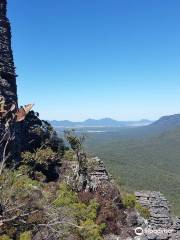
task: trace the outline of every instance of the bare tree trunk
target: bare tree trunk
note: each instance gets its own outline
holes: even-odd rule
[[[9,136],[5,144],[3,151],[2,160],[0,164],[0,177],[2,175],[3,169],[4,169],[7,158],[6,154],[8,145],[10,142],[12,138],[10,137],[12,136]]]

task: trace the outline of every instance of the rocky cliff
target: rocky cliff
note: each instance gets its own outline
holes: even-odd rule
[[[6,15],[7,13],[7,4],[6,0],[0,0],[0,95],[2,98],[3,96],[6,103],[7,104],[12,102],[17,103],[17,96],[16,77],[13,56],[11,45],[11,29],[9,21]]]
[[[180,218],[173,216],[171,212],[170,205],[167,199],[160,192],[142,191],[135,192],[136,200],[143,208],[148,209],[150,216],[146,219],[142,217],[136,208],[128,209],[123,208],[120,196],[120,192],[116,188],[116,192],[114,196],[115,184],[113,180],[109,175],[106,169],[102,160],[97,157],[92,158],[88,158],[88,182],[86,190],[94,194],[94,196],[97,196],[99,191],[103,188],[104,194],[104,200],[107,197],[105,189],[108,190],[111,203],[116,205],[116,211],[118,212],[120,208],[122,210],[118,213],[122,213],[123,209],[123,222],[121,218],[114,221],[121,221],[117,224],[121,227],[120,228],[119,234],[105,234],[104,237],[105,240],[170,240],[176,240],[180,239]],[[78,165],[76,161],[71,161],[66,166],[67,174],[65,177],[68,184],[76,183],[81,187],[81,179],[78,178]]]
[[[73,158],[71,159],[64,157],[64,145],[63,148],[63,154],[60,150],[60,140],[47,122],[41,121],[35,113],[30,112],[27,117],[20,132],[15,128],[16,145],[14,151],[11,144],[8,150],[17,154],[23,152],[18,165],[15,169],[4,165],[4,168],[0,175],[0,240],[8,239],[57,240],[61,239],[74,240],[99,240],[103,239],[108,240],[176,240],[180,239],[180,219],[172,217],[168,201],[164,197],[161,193],[141,191],[135,193],[136,198],[135,202],[140,204],[141,210],[146,209],[149,214],[148,219],[143,218],[135,206],[126,207],[122,199],[121,192],[113,180],[109,175],[102,161],[97,157],[87,157],[81,147],[82,142],[78,137],[69,135],[69,142],[73,151]],[[9,21],[7,17],[6,0],[0,0],[0,121],[3,113],[13,106],[16,111],[17,105],[17,98],[16,77],[12,51],[11,46],[11,31]],[[11,135],[11,130],[14,125],[14,119],[10,125],[11,119],[6,122],[0,122],[4,129],[9,127],[8,136]],[[20,148],[21,143],[17,139],[23,139],[23,148]]]
[[[149,209],[150,215],[148,221],[144,221],[144,225],[143,223],[142,227],[144,230],[143,239],[152,240],[150,239],[159,240],[176,240],[180,239],[180,218],[176,217],[173,217],[173,216],[170,209],[170,205],[166,198],[159,192],[142,191],[140,192],[136,192],[135,194],[137,198],[137,201],[143,206]]]

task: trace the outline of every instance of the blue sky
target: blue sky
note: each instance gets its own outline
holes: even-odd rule
[[[156,119],[163,115],[180,113],[180,16],[179,12],[180,6],[180,0],[55,0],[33,0],[29,1],[21,0],[9,0],[9,9],[8,14],[12,24],[13,42],[13,47],[18,76],[18,91],[20,104],[35,103],[35,110],[39,112],[41,117],[45,119],[59,119],[82,120],[88,118],[97,118],[110,117],[121,120],[133,120],[145,118]]]

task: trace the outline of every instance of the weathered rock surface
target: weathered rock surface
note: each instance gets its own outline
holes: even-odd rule
[[[159,192],[144,191],[140,191],[135,193],[137,200],[143,207],[148,209],[150,213],[150,217],[148,220],[143,218],[136,210],[130,209],[125,211],[126,219],[126,223],[121,228],[121,234],[119,235],[109,234],[104,236],[104,240],[180,240],[180,218],[177,217],[175,218],[172,217],[170,209],[170,205],[166,198]],[[104,188],[106,185],[108,189],[113,189],[113,182],[106,169],[103,162],[97,157],[93,158],[88,158],[88,172],[87,187],[86,191],[91,191],[95,193],[98,188]],[[78,176],[78,165],[76,161],[72,161],[66,166],[66,170],[69,169],[66,179],[69,182],[74,183],[80,181],[77,176]],[[139,227],[143,230],[143,234],[139,236],[135,234],[135,229]],[[112,203],[116,205],[116,200],[112,197]],[[106,194],[106,191],[103,193]]]
[[[7,17],[7,0],[0,0],[0,138],[3,139],[3,136],[7,134],[7,122],[11,129],[9,133],[13,132],[15,139],[11,143],[9,147],[11,151],[9,155],[11,155],[13,159],[17,161],[19,160],[20,146],[20,140],[21,132],[19,124],[15,124],[12,120],[13,118],[10,110],[14,105],[14,113],[16,109],[17,111],[18,105],[17,95],[16,76],[12,51],[11,44],[11,28],[10,23]],[[2,159],[4,141],[0,148],[0,162]],[[3,116],[8,112],[10,116],[6,118]]]
[[[6,15],[7,11],[7,1],[5,0],[0,0],[0,96],[4,96],[6,103],[13,103],[11,102],[17,103],[17,96],[16,77],[13,56],[11,45],[11,29],[9,21]]]
[[[86,191],[91,191],[95,192],[97,188],[103,185],[104,186],[110,183],[110,177],[104,165],[103,161],[102,161],[97,157],[93,157],[95,158],[88,158],[87,160],[88,164],[87,177],[86,181],[87,183],[86,187]],[[65,178],[68,183],[81,191],[82,185],[83,178],[82,180],[80,175],[79,177],[79,166],[77,161],[70,161],[72,162],[68,162],[67,167],[66,165],[67,175]]]
[[[172,218],[170,214],[170,206],[167,200],[160,192],[140,191],[142,192],[136,192],[135,194],[139,203],[144,207],[148,208],[150,213],[150,215],[149,224],[150,224],[152,228],[168,228],[172,226],[173,222]]]
[[[151,240],[173,240],[180,239],[180,219],[178,218],[173,219],[172,215],[171,214],[169,202],[167,200],[160,192],[141,191],[135,193],[138,202],[144,207],[148,208],[150,213],[150,217],[147,222],[143,227],[144,231],[144,234],[138,239]]]
[[[93,165],[92,170],[89,171],[89,185],[88,187],[94,191],[101,185],[106,183],[104,182],[109,182],[110,180],[109,174],[108,173],[104,165],[103,161],[102,161],[97,157],[95,157],[91,159],[91,161]]]

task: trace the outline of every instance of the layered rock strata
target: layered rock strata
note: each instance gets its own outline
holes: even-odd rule
[[[12,50],[11,45],[11,30],[10,23],[6,15],[7,13],[7,1],[5,0],[0,0],[0,97],[4,97],[5,104],[11,104],[12,102],[17,104],[17,95],[16,76],[15,69]]]

